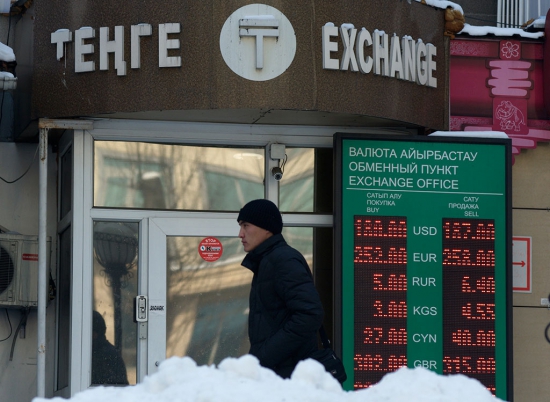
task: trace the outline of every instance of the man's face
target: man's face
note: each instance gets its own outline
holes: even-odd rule
[[[245,252],[249,252],[255,249],[259,245],[273,235],[270,231],[266,230],[248,222],[244,221],[239,222],[240,227],[239,236],[241,239],[243,246]]]

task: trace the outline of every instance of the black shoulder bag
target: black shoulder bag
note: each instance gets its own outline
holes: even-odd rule
[[[315,351],[308,357],[317,361],[323,365],[326,371],[342,384],[347,378],[344,366],[340,358],[339,358],[331,347],[330,341],[322,324],[318,331],[322,342],[323,348]],[[273,323],[273,319],[266,310],[259,294],[258,295],[258,299],[263,311],[270,322]],[[309,274],[313,277],[311,272],[308,267]]]
[[[319,362],[324,366],[326,371],[328,372],[337,380],[342,384],[347,378],[344,366],[340,358],[336,354],[330,345],[330,341],[327,336],[326,332],[323,325],[320,326],[319,332],[323,346],[323,348],[316,351],[312,354],[309,357]]]

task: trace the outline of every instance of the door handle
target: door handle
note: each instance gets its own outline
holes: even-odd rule
[[[142,295],[138,295],[135,299],[135,321],[138,322],[147,322],[148,320],[148,305],[147,296]]]

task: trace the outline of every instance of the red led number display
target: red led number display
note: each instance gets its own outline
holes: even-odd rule
[[[373,386],[387,373],[407,365],[407,217],[354,216],[354,301],[355,305],[354,368],[354,389]],[[461,373],[477,379],[495,393],[495,229],[493,220],[443,219],[441,230],[442,254],[436,261],[441,261],[443,305],[442,324],[443,374]],[[414,278],[418,280],[433,280],[433,278]]]
[[[494,393],[495,389],[495,243],[495,229],[493,220],[448,219],[443,219],[443,326],[444,330],[443,345],[443,374],[461,373],[477,379]]]
[[[355,349],[354,360],[354,385],[355,389],[368,387],[378,382],[387,373],[407,365],[407,307],[406,303],[407,281],[407,225],[405,217],[388,217],[356,216],[354,226],[355,234],[354,238],[355,312],[355,322],[356,334],[354,342]]]

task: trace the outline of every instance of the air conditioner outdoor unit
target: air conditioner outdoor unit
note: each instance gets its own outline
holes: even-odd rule
[[[0,235],[0,308],[14,307],[36,307],[38,300],[38,236],[33,236],[4,233]],[[50,263],[51,239],[47,238],[47,269],[49,273]]]

